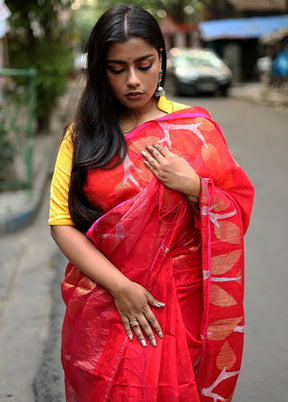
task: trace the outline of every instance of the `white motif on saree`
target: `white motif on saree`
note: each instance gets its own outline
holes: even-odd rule
[[[202,395],[212,398],[213,402],[224,401],[226,401],[226,398],[222,397],[212,391],[222,382],[227,379],[231,377],[239,375],[239,371],[229,372],[226,371],[226,367],[224,367],[224,368],[221,372],[218,377],[211,386],[206,388],[202,388],[201,391]]]
[[[158,141],[160,143],[167,142],[168,147],[171,147],[171,141],[169,131],[170,129],[181,130],[188,130],[193,132],[201,141],[205,148],[209,148],[204,137],[200,130],[198,128],[201,124],[201,122],[197,123],[183,124],[170,124],[169,122],[165,121],[158,121],[158,123],[162,129],[164,133],[164,138]]]
[[[133,167],[135,171],[141,172],[141,170],[135,167],[135,166],[131,160],[127,154],[123,162],[124,175],[123,180],[123,184],[124,182],[125,186],[130,178],[130,181],[140,189],[141,189],[141,187],[138,181],[136,180],[131,171],[131,167]]]
[[[217,220],[229,218],[237,214],[237,210],[236,209],[230,212],[226,213],[215,213],[211,212],[214,207],[215,206],[211,207],[208,211],[208,207],[207,206],[203,206],[201,209],[201,215],[209,215],[210,219],[211,222],[217,227],[219,227],[220,226]]]

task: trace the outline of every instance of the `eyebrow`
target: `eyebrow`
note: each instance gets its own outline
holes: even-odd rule
[[[156,56],[153,54],[148,54],[144,56],[142,56],[134,60],[134,62],[139,62],[147,59],[148,58]],[[107,60],[107,63],[113,63],[122,64],[126,64],[126,62],[122,60]]]

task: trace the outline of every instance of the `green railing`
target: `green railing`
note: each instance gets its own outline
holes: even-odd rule
[[[34,144],[35,122],[35,110],[36,94],[35,89],[36,69],[0,69],[0,157],[2,161],[0,172],[0,189],[25,188],[30,188],[32,184],[33,174],[33,156]]]

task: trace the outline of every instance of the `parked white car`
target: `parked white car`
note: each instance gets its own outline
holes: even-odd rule
[[[210,49],[187,49],[173,48],[168,52],[167,73],[167,87],[170,87],[175,95],[194,95],[198,93],[218,93],[226,97],[232,82],[232,72],[226,64]]]

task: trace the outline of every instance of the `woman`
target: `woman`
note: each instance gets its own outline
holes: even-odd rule
[[[65,376],[67,401],[202,401],[231,400],[240,368],[244,322],[243,309],[243,236],[248,226],[254,191],[247,177],[231,156],[219,128],[203,108],[192,108],[169,101],[162,95],[166,63],[165,44],[158,24],[148,12],[134,6],[118,5],[105,13],[96,24],[89,38],[87,82],[74,123],[67,130],[59,151],[51,187],[50,224],[53,237],[69,261],[62,287],[62,295],[67,306],[62,335],[62,360]]]

